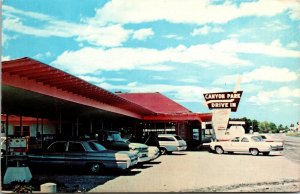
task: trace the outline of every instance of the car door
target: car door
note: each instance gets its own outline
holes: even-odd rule
[[[41,158],[37,158],[38,161],[36,162],[41,163],[52,165],[64,165],[65,163],[65,155],[67,142],[63,141],[58,141],[60,142],[55,142],[49,146],[47,150],[44,152]]]
[[[239,146],[239,138],[237,137],[228,142],[223,142],[224,147],[223,145],[225,151],[230,151],[232,152],[237,151],[237,150]]]
[[[70,141],[69,143],[68,141],[67,151],[65,154],[65,161],[67,166],[75,167],[84,166],[86,162],[86,151],[82,143],[80,142],[74,142]]]
[[[249,152],[250,144],[251,144],[249,138],[247,137],[243,137],[241,140],[239,150],[240,148],[241,152]]]

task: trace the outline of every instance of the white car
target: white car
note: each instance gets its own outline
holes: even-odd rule
[[[148,146],[148,158],[149,156],[150,160],[153,160],[159,157],[160,153],[160,150],[155,146]]]
[[[225,152],[233,153],[234,152],[239,152],[250,153],[253,155],[258,155],[259,153],[263,153],[263,155],[267,155],[272,151],[282,151],[283,149],[283,143],[281,142],[267,142],[263,140],[260,136],[254,135],[244,135],[228,141],[221,141],[211,142],[210,145],[210,149],[214,151],[219,154],[221,154]]]
[[[273,136],[271,136],[267,134],[258,134],[258,136],[262,137],[263,140],[267,142],[281,142],[284,141]]]
[[[187,149],[187,145],[185,140],[183,140],[180,136],[171,134],[159,134],[158,137],[159,142],[160,146],[161,154],[163,154],[163,155],[168,153],[172,153],[174,151],[180,151],[185,150]]]

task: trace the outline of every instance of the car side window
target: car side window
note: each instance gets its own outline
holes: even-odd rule
[[[53,144],[49,146],[48,151],[53,152],[65,152],[66,150],[66,142],[57,142],[53,143]]]
[[[81,143],[73,142],[69,142],[68,152],[85,152],[85,150],[82,144]]]
[[[158,137],[159,141],[175,141],[175,139],[171,137],[159,137],[159,139]]]
[[[244,137],[241,141],[242,142],[249,142],[248,138]]]
[[[239,138],[237,136],[236,138],[231,140],[233,142],[239,142]]]

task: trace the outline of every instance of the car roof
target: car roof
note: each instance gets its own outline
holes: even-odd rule
[[[175,134],[160,134],[157,136],[178,136]]]
[[[92,139],[76,140],[78,139],[70,139],[66,140],[58,140],[53,142],[53,143],[56,142],[96,142],[96,140]]]

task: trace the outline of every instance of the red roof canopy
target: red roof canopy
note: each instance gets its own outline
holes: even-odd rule
[[[31,91],[36,92],[64,100],[72,101],[77,103],[94,107],[104,110],[138,118],[139,118],[143,115],[153,114],[152,111],[118,96],[104,89],[89,83],[79,78],[65,72],[43,63],[27,57],[9,61],[2,62],[2,84]]]
[[[140,105],[155,112],[156,114],[142,116],[144,120],[153,121],[177,121],[194,120],[198,121],[203,122],[211,121],[212,115],[211,113],[206,113],[202,114],[196,113],[192,113],[191,111],[179,104],[165,96],[157,92],[155,93],[116,93],[120,96],[132,102]]]
[[[65,72],[43,63],[27,57],[24,58],[8,61],[2,63],[2,84],[5,86],[9,86],[34,92],[55,98],[57,98],[82,105],[88,106],[119,114],[141,119],[150,120],[164,120],[168,121],[183,120],[191,120],[206,121],[211,120],[211,114],[203,114],[193,113],[186,108],[167,97],[159,93],[112,93],[104,89],[89,83],[79,78]],[[21,95],[16,98],[23,98]],[[26,115],[30,117],[34,115]]]
[[[157,92],[158,93],[116,93],[123,98],[140,105],[148,109],[149,109],[158,114],[174,114],[191,113],[191,111],[179,104],[167,97]]]

